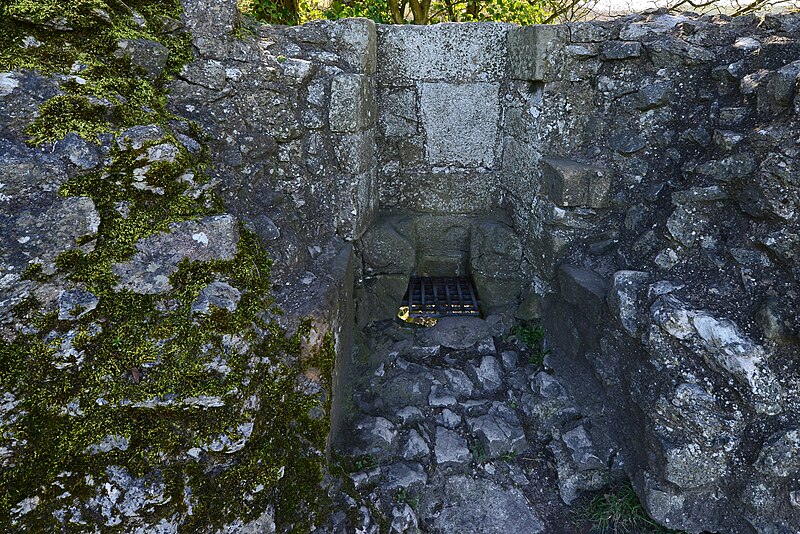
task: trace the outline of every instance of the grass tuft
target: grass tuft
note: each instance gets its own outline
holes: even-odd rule
[[[603,534],[668,534],[681,532],[661,526],[648,516],[641,504],[631,484],[627,481],[609,486],[606,490],[592,499],[586,507],[579,512],[579,518],[592,524],[592,533]]]
[[[524,326],[518,325],[513,328],[512,333],[516,338],[520,342],[527,346],[532,351],[528,357],[528,363],[539,367],[543,366],[544,358],[550,351],[544,348],[544,332],[541,326]]]

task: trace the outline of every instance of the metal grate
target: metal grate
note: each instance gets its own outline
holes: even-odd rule
[[[479,316],[479,302],[470,279],[462,277],[411,277],[408,290],[405,296],[404,303],[409,309],[409,317],[438,318],[448,316]]]

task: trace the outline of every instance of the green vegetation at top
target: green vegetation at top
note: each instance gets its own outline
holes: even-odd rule
[[[332,20],[351,17],[365,17],[384,24],[433,24],[445,22],[463,22],[486,21],[516,23],[522,25],[545,24],[586,19],[598,15],[593,10],[598,3],[593,0],[238,0],[241,11],[261,21],[273,24],[300,24],[317,19],[327,19]],[[721,13],[738,16],[753,13],[764,13],[783,8],[792,8],[791,0],[747,0],[731,2],[716,0],[675,0],[666,3],[665,7],[671,12],[691,11],[705,13]],[[634,11],[635,6],[631,6],[630,11]]]
[[[330,2],[315,0],[238,0],[242,12],[265,22],[279,24],[297,24],[316,19],[337,19],[351,17],[365,17],[379,23],[396,24],[432,24],[444,22],[499,21],[525,25],[551,22],[562,16],[571,17],[585,12],[586,1],[582,0],[334,0]]]

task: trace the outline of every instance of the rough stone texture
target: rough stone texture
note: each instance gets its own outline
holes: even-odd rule
[[[552,158],[542,158],[544,192],[550,200],[557,205],[563,207],[586,206],[593,208],[605,208],[609,205],[610,178],[608,170],[567,160]]]
[[[548,67],[547,62],[551,55],[547,52],[557,46],[563,45],[564,39],[568,33],[565,27],[538,25],[515,28],[508,34],[509,72],[512,79],[531,81],[544,81]]]
[[[392,85],[401,85],[400,81],[411,80],[429,81],[434,80],[450,80],[454,82],[483,82],[504,79],[506,64],[506,35],[511,25],[498,23],[465,25],[448,23],[428,28],[413,26],[380,26],[378,33],[378,48],[380,56],[378,62],[378,77]],[[422,53],[411,55],[409,50],[416,50]],[[442,57],[449,57],[449,61],[442,61]]]
[[[563,424],[551,442],[562,494],[574,496],[607,480],[593,458],[621,467],[655,520],[692,532],[798,531],[797,407],[800,401],[797,358],[800,258],[797,127],[800,104],[797,87],[800,24],[796,15],[736,18],[656,13],[549,28],[513,28],[503,24],[378,27],[366,20],[315,22],[299,28],[263,27],[257,38],[233,39],[237,11],[233,0],[186,0],[183,25],[192,32],[195,58],[171,85],[170,108],[204,129],[213,163],[211,177],[229,212],[224,231],[205,219],[177,225],[140,243],[133,257],[114,266],[122,288],[157,294],[168,288],[168,277],[182,258],[231,257],[239,220],[258,231],[274,260],[276,300],[291,311],[286,325],[307,314],[321,321],[351,315],[351,281],[364,280],[358,291],[385,275],[378,293],[399,300],[410,267],[442,265],[473,274],[480,287],[524,303],[523,317],[543,316],[549,354],[547,364],[559,381],[504,374],[499,389],[474,388],[484,397],[467,402],[441,374],[415,368],[425,358],[454,367],[447,344],[403,350],[378,397],[357,396],[358,409],[389,424],[363,429],[374,440],[394,428],[395,435],[378,453],[391,457],[401,450],[410,429],[396,430],[398,412],[410,405],[455,433],[474,427],[489,444],[490,424],[519,428],[501,416],[495,396],[512,391],[526,416],[544,425],[571,411],[593,421],[580,428]],[[0,72],[0,304],[4,339],[19,334],[7,310],[34,295],[45,312],[90,313],[94,300],[55,275],[45,284],[22,276],[32,262],[53,275],[56,255],[70,249],[92,250],[101,214],[86,197],[60,197],[57,190],[69,178],[100,166],[115,140],[122,150],[161,140],[163,131],[146,123],[92,147],[71,136],[44,150],[25,145],[23,133],[41,103],[59,92],[60,77]],[[413,222],[359,243],[380,208],[438,214]],[[135,487],[154,506],[165,498],[159,487],[117,468],[109,473],[109,488]],[[425,486],[427,464],[406,464],[398,459],[390,471],[393,488]],[[480,503],[496,503],[483,491],[489,486],[510,510],[521,501],[513,490],[497,490],[498,483],[466,480],[460,486]],[[112,500],[101,492],[93,500],[111,522],[131,511],[131,499]],[[463,215],[494,212],[507,209],[512,224],[502,229]],[[463,351],[473,350],[467,373],[484,367],[476,354],[494,346],[478,335]],[[147,147],[147,159],[169,161],[177,153],[172,142]],[[458,154],[446,143],[460,128],[472,132]],[[347,241],[355,241],[364,258],[352,273]],[[431,444],[435,429],[419,420],[418,437]],[[456,504],[445,509],[455,524],[470,513]],[[185,126],[176,139],[192,150],[191,130]],[[191,406],[214,406],[216,397],[192,399]],[[377,528],[357,504],[364,531]],[[413,517],[398,508],[397,523],[413,524]],[[137,190],[155,194],[158,189],[139,179]],[[443,516],[422,510],[419,518],[436,522]],[[447,398],[449,414],[429,400]],[[233,291],[218,302],[233,307]],[[390,254],[396,243],[410,256]],[[19,503],[19,512],[36,505],[32,500]],[[519,259],[520,280],[509,278]],[[218,229],[222,240],[203,240]],[[524,393],[518,383],[535,385]]]
[[[118,46],[115,56],[122,58],[127,58],[131,60],[133,65],[139,67],[145,71],[148,78],[154,80],[158,78],[163,71],[168,59],[169,53],[168,49],[162,44],[146,39],[123,39],[118,42]]]
[[[236,288],[225,282],[215,281],[210,284],[200,291],[197,299],[192,306],[192,311],[203,314],[209,313],[213,307],[230,311],[235,310],[241,297],[241,292]]]
[[[487,212],[498,205],[498,169],[501,150],[498,138],[502,116],[501,106],[504,90],[499,82],[504,79],[507,62],[506,38],[510,24],[440,24],[427,29],[410,26],[380,26],[378,33],[378,66],[376,77],[378,96],[379,135],[377,140],[380,204],[385,210],[398,208],[439,213],[466,213]],[[473,105],[477,100],[483,103],[479,108]]]
[[[449,478],[446,487],[445,504],[442,510],[436,514],[432,510],[423,512],[424,516],[430,514],[434,528],[453,532],[460,531],[472,531],[478,524],[481,532],[488,534],[501,534],[509,532],[525,532],[536,533],[545,532],[544,523],[528,507],[523,494],[515,489],[506,489],[491,482],[476,480],[462,476]]]
[[[178,263],[185,258],[195,261],[224,260],[232,259],[236,252],[236,244],[238,240],[238,229],[236,221],[229,215],[207,217],[202,220],[171,224],[169,234],[153,236],[140,241],[136,245],[137,251],[128,262],[112,265],[112,272],[121,278],[117,289],[126,289],[145,294],[155,294],[167,292],[171,287],[168,277],[177,271]]]
[[[598,487],[592,482],[610,480],[608,451],[604,453],[583,426],[575,427],[576,419],[589,426],[566,395],[560,380],[528,362],[531,349],[505,339],[502,331],[497,334],[482,356],[472,347],[458,349],[440,348],[435,358],[419,355],[412,343],[415,334],[427,328],[390,321],[372,323],[364,329],[365,339],[354,356],[356,379],[353,386],[354,413],[351,421],[334,445],[337,454],[354,461],[370,450],[381,465],[350,474],[359,494],[341,498],[341,508],[355,512],[354,496],[371,502],[373,518],[383,517],[387,524],[413,523],[413,519],[401,511],[397,500],[419,503],[414,509],[420,525],[438,532],[573,532],[572,511],[565,503],[557,473],[570,474],[568,489],[573,496]],[[492,369],[492,389],[475,388],[469,377],[480,366]],[[431,395],[410,394],[411,387],[431,383]],[[546,442],[562,443],[565,455],[550,454]],[[396,434],[399,449],[387,449],[387,438],[393,441]],[[513,353],[520,356],[515,363],[500,355]],[[352,519],[343,521],[352,530],[360,525]],[[571,449],[561,441],[562,429],[569,429],[565,434]],[[410,396],[421,401],[414,408],[408,405]],[[497,361],[502,358],[509,363],[505,370]],[[531,389],[531,381],[542,385]],[[446,407],[440,401],[448,396]]]
[[[444,467],[451,465],[457,465],[467,463],[472,460],[472,455],[468,449],[466,440],[454,432],[443,427],[436,427],[436,437],[435,458],[437,466]]]
[[[525,435],[514,412],[502,404],[494,402],[488,414],[467,421],[471,431],[480,439],[488,454],[495,456],[504,454],[521,452],[525,447]]]
[[[470,347],[489,334],[488,328],[484,320],[477,317],[445,317],[439,321],[432,328],[422,331],[419,336],[419,339],[424,345],[443,346],[451,348],[462,349]]]
[[[112,433],[79,450],[73,447],[87,436],[64,440],[79,466],[90,455],[91,472],[50,474],[38,485],[63,489],[50,504],[34,485],[9,492],[27,494],[2,510],[9,529],[20,530],[35,510],[54,524],[60,522],[77,531],[115,528],[127,532],[176,532],[182,529],[225,532],[281,532],[287,524],[275,524],[274,506],[262,499],[284,471],[262,478],[236,476],[238,505],[244,503],[249,517],[213,517],[214,526],[189,515],[203,496],[204,475],[225,477],[231,468],[251,465],[251,443],[275,431],[257,423],[263,416],[261,387],[250,387],[294,357],[310,358],[324,346],[349,355],[353,315],[353,249],[345,240],[354,240],[367,226],[377,204],[374,111],[357,95],[350,95],[368,118],[353,132],[330,131],[330,81],[337,75],[362,75],[368,97],[375,68],[375,24],[364,20],[319,25],[324,38],[313,43],[291,28],[264,28],[265,37],[244,36],[235,0],[185,0],[183,20],[149,20],[131,10],[134,22],[182,42],[183,30],[190,30],[193,58],[164,91],[175,120],[122,128],[117,106],[98,98],[99,106],[109,107],[110,131],[93,140],[70,133],[61,140],[34,146],[25,132],[46,100],[73,91],[80,83],[80,62],[70,71],[44,76],[36,70],[0,73],[0,340],[4,357],[9,354],[7,343],[41,336],[53,354],[43,367],[79,377],[81,368],[97,368],[102,379],[92,385],[115,393],[98,393],[97,403],[52,405],[53,419],[121,421],[132,414],[174,420],[186,442],[217,431],[192,423],[209,411],[220,433],[186,450],[132,437],[150,425]],[[274,304],[253,299],[240,271],[199,288],[193,279],[187,294],[200,290],[196,303],[163,296],[180,261],[198,262],[233,259],[239,248],[240,224],[258,233],[273,261]],[[248,317],[258,305],[258,323],[236,325],[234,333],[214,334],[188,356],[195,371],[180,369],[177,380],[196,371],[201,378],[188,396],[168,392],[139,401],[120,398],[120,389],[160,392],[156,375],[173,355],[174,338],[159,338],[164,332],[185,335],[171,326],[177,314],[196,326],[211,317]],[[195,183],[194,173],[184,173],[178,180],[191,184],[179,208],[167,205],[163,189],[146,181],[154,163],[183,163],[184,147],[191,155],[208,148],[207,183]],[[33,404],[4,380],[2,390],[0,462],[10,472],[25,442],[10,434],[8,425]],[[296,398],[318,399],[298,429],[329,412],[334,433],[341,410],[319,368],[296,377]],[[151,40],[120,40],[118,57],[128,57],[151,80],[161,75],[169,58],[165,47]],[[130,235],[150,230],[134,219],[136,203],[160,207],[163,200],[165,216],[196,219],[171,224],[169,229],[133,243],[127,257],[120,256],[115,239],[127,246]],[[115,295],[109,265],[102,260],[85,267],[104,282],[85,286],[67,279],[73,270],[55,259],[63,253],[80,263],[82,254],[109,248],[119,282]],[[298,436],[297,459],[319,464],[325,456],[326,420],[309,436]],[[109,186],[90,193],[96,198],[129,194],[137,199],[95,204],[89,197],[62,195],[96,171]],[[282,346],[277,336],[295,333],[302,318],[311,327],[296,355],[288,358],[283,349],[261,351],[262,342]],[[109,313],[129,304],[154,303],[153,329],[138,321],[138,308],[109,321]],[[132,175],[108,167],[119,150],[141,156]],[[95,348],[106,342],[97,337],[119,327],[119,354]],[[146,447],[152,459],[136,467],[114,465]],[[332,379],[339,390],[344,374],[338,360]],[[39,313],[48,320],[42,333],[30,319]],[[324,43],[337,53],[318,58],[319,44]],[[15,308],[23,303],[34,304],[24,318]],[[134,222],[114,235],[119,219]],[[62,508],[52,515],[41,510],[54,504]],[[69,477],[79,481],[80,497],[73,489]],[[224,382],[212,395],[199,393]],[[97,295],[90,292],[98,285],[108,289]],[[213,189],[223,202],[210,202]],[[233,359],[246,362],[233,372]],[[223,423],[235,419],[238,423],[223,429]],[[285,313],[275,318],[276,303]],[[84,379],[72,381],[80,391]],[[50,29],[38,28],[40,39]],[[250,311],[237,309],[242,300]]]
[[[570,33],[537,64],[540,86],[512,88],[513,101],[504,104],[504,186],[517,231],[531,254],[538,294],[553,366],[582,410],[606,416],[591,430],[612,436],[624,459],[625,469],[650,513],[660,522],[689,531],[749,532],[799,529],[785,479],[750,467],[769,438],[790,431],[795,415],[797,366],[791,354],[798,332],[777,309],[789,303],[798,307],[797,219],[798,209],[795,156],[796,112],[788,103],[796,101],[797,27],[793,17],[769,17],[767,26],[757,27],[752,19],[716,20],[695,15],[636,15],[613,22],[569,24]],[[550,164],[551,159],[588,162],[613,174],[601,211],[581,201],[583,186],[577,180],[578,200],[570,203],[576,182]],[[583,475],[564,470],[562,490]],[[742,423],[760,427],[759,434],[741,434]],[[587,485],[604,483],[584,476]],[[572,271],[557,268],[566,261]]]
[[[341,74],[333,77],[331,81],[331,101],[329,115],[329,121],[331,132],[355,132],[373,125],[375,117],[373,97],[368,77],[360,74]]]
[[[432,165],[451,165],[456,164],[466,167],[476,166],[492,168],[496,157],[494,153],[500,113],[499,102],[499,83],[481,83],[462,85],[443,82],[434,83],[421,83],[419,103],[422,119],[421,123],[427,137],[425,148],[427,161]],[[482,107],[475,107],[474,102],[482,102]]]

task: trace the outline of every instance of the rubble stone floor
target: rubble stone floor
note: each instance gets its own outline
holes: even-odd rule
[[[445,318],[431,329],[398,321],[372,324],[366,331],[367,354],[357,358],[349,428],[345,430],[346,441],[335,451],[344,481],[344,503],[333,519],[335,532],[426,532],[449,533],[585,533],[591,530],[577,519],[575,507],[578,489],[596,489],[608,482],[611,455],[597,453],[585,428],[586,424],[555,377],[530,361],[532,351],[509,336],[510,326],[495,316],[486,320],[475,318]],[[561,494],[574,504],[567,507]]]

